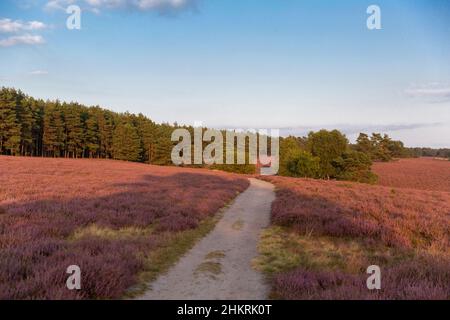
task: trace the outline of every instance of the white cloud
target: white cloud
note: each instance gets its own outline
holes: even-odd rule
[[[47,28],[46,24],[42,22],[38,21],[32,21],[24,22],[20,20],[13,20],[6,18],[4,19],[0,19],[0,33],[16,33],[24,31],[30,31],[41,30]]]
[[[192,4],[193,1],[185,0],[138,0],[136,6],[137,4],[137,7],[143,10],[154,9],[159,9],[163,8],[170,9],[168,8],[176,9],[180,9]]]
[[[10,36],[6,38],[0,39],[0,47],[8,47],[20,44],[25,44],[30,45],[41,44],[45,42],[42,36],[38,35],[34,35],[27,32],[33,32],[41,30],[48,28],[48,27],[45,23],[38,21],[31,21],[13,20],[8,18],[4,18],[0,20],[0,33],[4,33],[15,34]]]
[[[103,9],[131,9],[143,11],[171,12],[181,10],[195,6],[195,5],[198,0],[78,0],[80,1],[72,0],[49,0],[46,5],[45,8],[50,10],[59,9],[65,10],[69,4],[78,4],[88,10],[95,12],[99,12]]]
[[[51,0],[47,2],[45,6],[45,9],[50,10],[63,10],[65,11],[68,6],[76,3],[76,0]]]
[[[116,8],[126,6],[126,5],[128,1],[122,0],[85,0],[85,2],[89,5],[93,7],[99,7],[112,8]]]
[[[33,75],[38,75],[36,76],[43,75],[47,75],[48,73],[48,71],[42,70],[36,70],[31,72],[28,74]]]
[[[418,98],[427,100],[433,102],[444,102],[450,100],[450,84],[445,84],[435,82],[437,83],[431,83],[424,85],[415,85],[405,90],[405,94],[413,98]]]
[[[29,45],[36,45],[45,43],[45,41],[42,36],[38,35],[25,34],[23,35],[12,36],[5,39],[0,40],[0,47],[10,47],[16,45],[22,44]]]

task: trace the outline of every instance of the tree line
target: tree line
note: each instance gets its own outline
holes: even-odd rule
[[[408,151],[412,157],[431,157],[448,158],[450,161],[450,149],[448,148],[432,149],[434,148],[421,148],[418,147],[414,148],[408,148]]]
[[[159,165],[171,165],[171,151],[176,142],[170,141],[173,129],[181,127],[176,124],[171,125],[167,123],[159,124],[141,114],[119,113],[104,109],[98,106],[88,107],[75,102],[70,103],[33,98],[16,89],[2,88],[0,92],[0,154],[9,155],[78,158],[102,158],[142,162]],[[429,155],[434,156],[450,156],[449,149],[436,150],[424,148],[406,149],[402,142],[393,140],[387,135],[361,133],[354,144],[350,144],[346,136],[337,130],[321,130],[317,132],[311,132],[305,137],[289,137],[280,139],[280,167],[279,174],[285,176],[346,180],[373,183],[378,179],[371,171],[372,161],[389,161],[394,158]],[[241,165],[223,165],[210,166],[216,169],[241,173],[254,173],[257,167],[251,164]],[[183,126],[192,133],[195,128]]]
[[[3,87],[0,91],[0,154],[9,155],[77,158],[102,158],[144,162],[163,165],[170,163],[170,154],[173,144],[170,138],[173,126],[166,124],[157,124],[141,114],[117,113],[98,107],[87,107],[74,102],[69,103],[47,100],[35,99],[17,90]]]

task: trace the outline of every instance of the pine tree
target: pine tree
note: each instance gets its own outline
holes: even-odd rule
[[[21,131],[21,126],[19,120],[17,116],[17,92],[12,89],[5,89],[3,88],[1,92],[0,99],[0,148],[1,152],[6,154],[15,155],[20,153]]]
[[[100,138],[99,134],[98,115],[98,109],[89,109],[88,116],[86,123],[86,146],[89,151],[89,157],[91,158],[95,156],[98,152],[100,148],[99,143]]]
[[[368,135],[364,133],[360,133],[356,141],[356,150],[360,152],[362,152],[368,155],[372,158],[373,158],[374,148],[373,142],[370,140]]]
[[[162,124],[157,128],[156,133],[154,150],[154,154],[151,163],[159,165],[167,165],[172,164],[171,156],[171,152],[174,144],[171,140],[171,133],[173,129],[172,127],[166,124]]]
[[[98,113],[99,140],[100,138],[99,144],[101,157],[106,158],[112,158],[113,148],[112,150],[113,140],[114,118],[111,112],[104,110],[103,109],[99,115]]]
[[[142,150],[140,146],[140,141],[137,130],[130,122],[122,122],[117,125],[114,131],[113,140],[113,150],[114,158],[120,160],[135,161],[139,161]]]
[[[44,118],[43,138],[44,154],[46,156],[50,155],[54,156],[56,141],[56,131],[54,123],[53,113],[54,105],[50,104],[47,104],[47,107],[45,111]]]
[[[33,117],[31,107],[31,100],[20,92],[18,93],[17,100],[17,107],[16,112],[18,120],[21,126],[20,139],[20,154],[25,155],[32,154],[33,144],[32,130],[33,124]]]
[[[81,121],[81,107],[76,104],[65,105],[65,121],[66,143],[66,156],[71,157],[77,158],[79,156],[82,149],[83,133],[83,129]]]
[[[136,119],[138,132],[141,139],[141,143],[143,150],[142,161],[150,164],[155,154],[155,142],[156,127],[155,123],[143,115],[139,113],[137,120]]]
[[[30,106],[33,120],[32,123],[32,134],[34,154],[36,156],[44,155],[43,146],[43,141],[44,119],[44,114],[45,102],[41,100],[37,101],[32,98]]]
[[[43,142],[46,153],[46,155],[50,155],[54,157],[60,157],[64,150],[65,144],[65,129],[64,125],[63,114],[59,102],[54,103],[49,103],[44,116],[44,127]]]

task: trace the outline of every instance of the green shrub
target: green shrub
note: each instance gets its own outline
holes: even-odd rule
[[[349,146],[349,142],[345,135],[337,130],[330,131],[324,130],[319,130],[321,131],[309,133],[307,142],[308,150],[314,156],[320,158],[320,176],[323,178],[331,178],[335,177],[337,173],[333,161],[345,153]]]
[[[320,174],[320,158],[312,156],[310,152],[300,150],[294,153],[292,153],[290,159],[288,159],[286,165],[289,176],[295,177],[299,177],[318,178]]]
[[[377,182],[377,177],[371,170],[372,161],[368,155],[364,153],[355,151],[347,151],[339,157],[333,161],[333,166],[336,170],[336,174],[335,178],[341,180],[346,180],[372,184]]]

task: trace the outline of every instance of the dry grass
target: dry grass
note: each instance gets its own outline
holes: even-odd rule
[[[206,260],[217,259],[221,259],[225,257],[225,255],[224,251],[218,250],[217,251],[213,251],[207,254],[205,257]]]
[[[222,267],[220,263],[218,262],[210,261],[206,261],[202,263],[196,268],[194,275],[198,275],[203,274],[208,276],[212,278],[214,278],[218,275],[222,273]]]
[[[244,221],[240,219],[236,221],[235,221],[232,226],[233,229],[237,231],[243,230],[242,229],[244,225]]]
[[[199,265],[197,267],[194,273],[195,277],[202,274],[214,279],[216,278],[216,276],[222,273],[222,266],[220,262],[220,260],[224,258],[226,254],[222,251],[213,251],[208,253],[205,257],[203,262]]]
[[[85,238],[96,237],[104,239],[129,239],[148,236],[152,233],[154,228],[150,226],[150,227],[145,228],[127,227],[116,229],[105,227],[100,227],[94,224],[81,228],[75,231],[73,235],[68,238],[73,241],[77,241]]]

